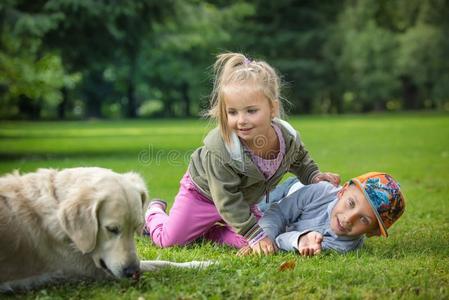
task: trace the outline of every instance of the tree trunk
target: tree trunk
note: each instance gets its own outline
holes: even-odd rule
[[[126,43],[126,51],[128,58],[129,67],[127,83],[127,97],[126,118],[137,118],[137,101],[135,93],[136,77],[137,69],[137,61],[140,44],[137,40],[136,43]]]
[[[101,105],[101,99],[100,99],[94,95],[90,95],[86,100],[86,116],[88,119],[93,118],[102,118]]]
[[[163,114],[165,117],[169,117],[169,118],[174,116],[173,103],[173,102],[169,100],[165,100],[163,103]]]
[[[332,92],[330,94],[331,108],[331,112],[335,112],[338,114],[342,114],[344,111],[343,106],[343,102],[341,94],[340,94]]]
[[[188,91],[189,91],[189,86],[188,82],[183,82],[181,86],[181,92],[184,109],[184,115],[185,117],[189,117],[191,116],[190,105],[190,99]]]
[[[137,104],[135,96],[135,88],[134,83],[132,79],[131,78],[128,82],[127,91],[127,108],[126,117],[129,118],[136,118],[137,116]]]
[[[66,111],[68,103],[68,91],[66,87],[63,87],[61,90],[62,95],[62,99],[57,108],[58,119],[61,120],[65,119],[66,115]]]
[[[312,100],[310,98],[306,97],[304,99],[303,97],[302,105],[303,109],[302,113],[306,114],[310,114],[312,110]]]
[[[102,116],[101,108],[103,101],[107,96],[104,79],[100,70],[93,70],[88,73],[85,79],[84,88],[84,92],[86,104],[86,118],[101,118]]]
[[[410,109],[414,110],[416,109],[420,109],[418,88],[417,87],[412,80],[412,79],[407,76],[403,76],[401,77],[402,89],[402,96],[404,103],[404,108],[410,110]]]
[[[41,106],[41,102],[37,100],[32,99],[27,96],[23,95],[20,95],[19,98],[18,105],[20,116],[21,118],[35,120],[39,119],[42,107]]]

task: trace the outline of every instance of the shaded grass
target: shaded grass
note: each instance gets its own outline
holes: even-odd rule
[[[292,123],[301,133],[304,142],[321,169],[340,173],[343,180],[368,171],[381,170],[393,174],[400,182],[407,198],[406,213],[390,231],[389,239],[370,238],[363,249],[346,255],[328,253],[316,258],[303,258],[291,253],[283,253],[270,257],[235,258],[235,250],[202,242],[184,248],[157,249],[144,236],[137,239],[139,253],[142,258],[180,261],[206,259],[216,259],[221,263],[206,270],[186,270],[170,269],[143,275],[139,282],[124,280],[112,282],[70,284],[48,287],[35,291],[10,297],[49,299],[109,299],[113,298],[134,299],[141,297],[148,299],[223,299],[227,298],[290,299],[314,298],[356,299],[401,298],[438,299],[449,298],[449,116],[442,114],[413,114],[383,115],[376,114],[361,116],[290,118]],[[152,196],[166,198],[170,203],[177,192],[179,181],[187,167],[189,154],[198,146],[210,127],[205,121],[178,120],[174,121],[155,121],[30,123],[0,122],[0,174],[18,168],[25,173],[40,167],[102,166],[121,172],[133,170],[145,176]],[[297,264],[294,270],[280,272],[278,268],[281,262],[294,259]]]

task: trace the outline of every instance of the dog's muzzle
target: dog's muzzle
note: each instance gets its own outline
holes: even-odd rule
[[[139,264],[133,263],[128,266],[124,268],[123,268],[122,272],[122,276],[127,278],[136,277],[136,274],[139,274],[140,270]]]

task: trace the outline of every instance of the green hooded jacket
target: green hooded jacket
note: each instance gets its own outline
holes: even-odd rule
[[[189,166],[189,175],[194,183],[204,195],[213,201],[224,221],[232,227],[238,233],[249,239],[262,230],[257,224],[257,220],[250,210],[251,205],[258,203],[263,195],[267,193],[277,185],[286,172],[292,172],[305,184],[309,184],[319,172],[319,168],[308,153],[300,139],[298,132],[286,121],[278,119],[272,120],[280,127],[285,141],[285,156],[279,168],[271,178],[266,179],[252,160],[249,154],[244,151],[244,147],[235,133],[231,133],[231,144],[226,144],[222,137],[218,128],[211,130],[204,140],[204,146],[200,147],[192,154]]]

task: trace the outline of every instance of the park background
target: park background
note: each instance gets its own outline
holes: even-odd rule
[[[68,0],[32,1],[7,0],[0,3],[0,117],[11,119],[60,119],[182,117],[198,116],[207,105],[212,80],[210,68],[217,54],[225,51],[242,52],[253,58],[266,60],[280,72],[284,81],[283,95],[290,103],[287,108],[291,114],[363,112],[373,111],[428,110],[449,111],[449,4],[447,0],[273,1],[262,0],[246,1],[153,0],[105,1]]]
[[[323,171],[338,172],[344,182],[355,175],[374,170],[390,172],[400,182],[407,199],[406,213],[392,228],[388,239],[370,238],[363,249],[344,255],[330,253],[307,259],[290,252],[268,257],[235,258],[235,250],[201,241],[185,248],[157,249],[145,237],[136,237],[140,258],[181,261],[205,259],[216,259],[220,264],[205,270],[168,270],[143,275],[138,282],[127,280],[47,286],[35,291],[0,297],[36,299],[281,299],[449,299],[449,73],[449,0],[271,1],[145,1],[85,1],[81,0],[37,1],[5,0],[0,6],[0,175],[18,169],[23,173],[49,167],[55,168],[98,166],[121,172],[136,171],[144,177],[152,197],[163,197],[171,205],[191,154],[214,124],[200,117],[207,104],[212,85],[211,68],[216,55],[224,51],[242,52],[253,58],[267,60],[283,77],[282,95],[287,101],[288,119],[301,134],[306,146]],[[279,268],[285,261],[293,261],[297,267],[284,270]]]

